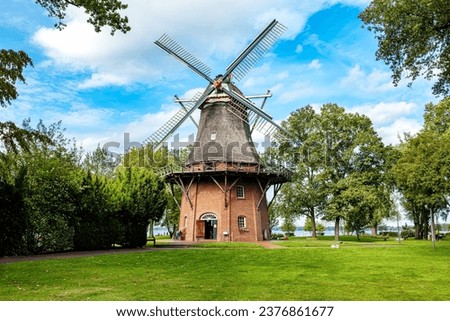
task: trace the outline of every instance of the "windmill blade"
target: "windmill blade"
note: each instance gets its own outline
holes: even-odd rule
[[[224,77],[223,75],[224,80],[228,75],[232,73],[234,78],[239,82],[247,73],[269,50],[287,28],[276,20],[273,20],[241,53],[227,68]]]
[[[189,68],[199,75],[207,80],[211,83],[213,83],[213,79],[210,78],[211,68],[199,60],[166,34],[164,34],[154,43],[159,47],[174,57],[179,60]]]
[[[273,121],[272,117],[257,107],[250,101],[244,97],[234,91],[223,88],[223,91],[227,93],[231,98],[230,106],[233,113],[234,113],[243,120],[250,123],[256,121],[256,117],[261,118],[257,121],[258,125],[256,129],[264,134],[264,130],[269,136],[277,132],[281,133],[287,136],[288,134],[283,128]],[[248,109],[251,112],[247,112]]]
[[[200,92],[195,95],[190,103],[184,105],[185,108],[181,108],[177,113],[143,142],[144,145],[151,144],[154,150],[156,150],[160,148],[163,142],[167,140],[196,109],[206,100],[208,96],[215,88],[211,84],[202,95]]]
[[[266,136],[272,137],[278,132],[278,128],[276,123],[270,122],[261,117],[257,114],[250,110],[244,105],[235,99],[233,97],[228,104],[230,111],[242,120],[248,123],[251,127],[251,133],[255,129],[261,133]]]
[[[261,110],[263,110],[268,98],[272,96],[272,94],[270,94],[270,90],[268,90],[267,93],[263,99],[263,101],[260,107],[258,108]],[[252,122],[251,125],[252,126],[250,132],[252,134],[260,118],[257,114],[256,116]],[[246,98],[248,98],[247,96]]]

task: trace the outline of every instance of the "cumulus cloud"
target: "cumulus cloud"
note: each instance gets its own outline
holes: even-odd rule
[[[390,75],[388,72],[375,69],[367,73],[359,64],[357,64],[349,69],[346,76],[345,76],[340,80],[340,84],[341,88],[351,89],[356,92],[363,93],[380,93],[392,90],[395,88],[391,80]]]
[[[385,144],[389,144],[396,145],[400,143],[400,139],[403,138],[403,133],[415,134],[419,132],[422,127],[422,125],[417,119],[413,119],[402,117],[387,125],[376,128],[380,136],[383,140]]]
[[[185,1],[172,0],[160,1],[150,1],[128,0],[129,8],[124,12],[129,18],[132,29],[126,36],[118,33],[112,38],[108,32],[95,33],[92,26],[86,23],[86,16],[82,10],[70,9],[68,16],[67,27],[62,31],[49,28],[41,28],[34,34],[33,42],[43,48],[49,60],[54,64],[77,70],[91,70],[92,75],[81,84],[81,88],[98,87],[104,85],[124,85],[134,82],[150,82],[159,80],[163,73],[173,76],[179,73],[181,66],[173,63],[152,43],[164,33],[170,34],[201,60],[206,60],[210,57],[222,60],[230,60],[270,21],[275,18],[290,28],[284,35],[284,39],[292,39],[301,31],[310,15],[338,1],[324,1],[294,2],[286,0],[253,0],[242,2],[237,5],[230,5],[229,1],[222,0],[205,2],[201,0]],[[352,5],[360,5],[360,1],[344,1]],[[212,60],[212,67],[216,68],[216,63]]]
[[[407,115],[414,113],[418,111],[418,107],[415,103],[411,102],[399,101],[401,102],[382,102],[372,105],[364,105],[358,106],[351,108],[351,112],[356,112],[367,115],[373,121],[376,126],[381,125],[394,119],[398,119]]]

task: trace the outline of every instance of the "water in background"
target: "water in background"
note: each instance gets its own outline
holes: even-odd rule
[[[158,226],[154,227],[154,235],[157,236],[164,235],[168,235],[168,231],[166,227],[165,227]],[[304,229],[300,227],[295,230],[294,235],[297,236],[302,237],[306,237],[311,236],[311,232],[306,231],[302,230]],[[325,237],[326,236],[334,236],[334,227],[327,227],[324,232]],[[280,234],[284,234],[284,232],[279,228],[281,227],[275,227],[272,231],[272,233]],[[364,229],[365,234],[370,234],[371,230],[370,229],[366,229],[365,231]],[[340,231],[341,235],[345,235],[343,231]],[[392,231],[396,231],[396,228],[395,230]]]

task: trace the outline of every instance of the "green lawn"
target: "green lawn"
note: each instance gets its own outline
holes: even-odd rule
[[[0,264],[0,300],[199,300],[282,300],[362,300],[366,301],[379,300],[450,300],[450,239],[437,242],[436,251],[432,249],[431,242],[408,240],[399,244],[392,240],[384,241],[369,239],[356,242],[352,238],[344,239],[339,249],[330,249],[331,239],[316,240],[303,238],[274,243],[284,247],[276,249],[266,249],[254,244],[242,247],[217,244],[187,249],[175,249],[79,258],[46,260],[5,264]]]

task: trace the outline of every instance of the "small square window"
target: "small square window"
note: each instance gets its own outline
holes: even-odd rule
[[[239,198],[243,199],[245,196],[244,190],[244,186],[238,185],[236,188],[236,192],[237,198]]]

